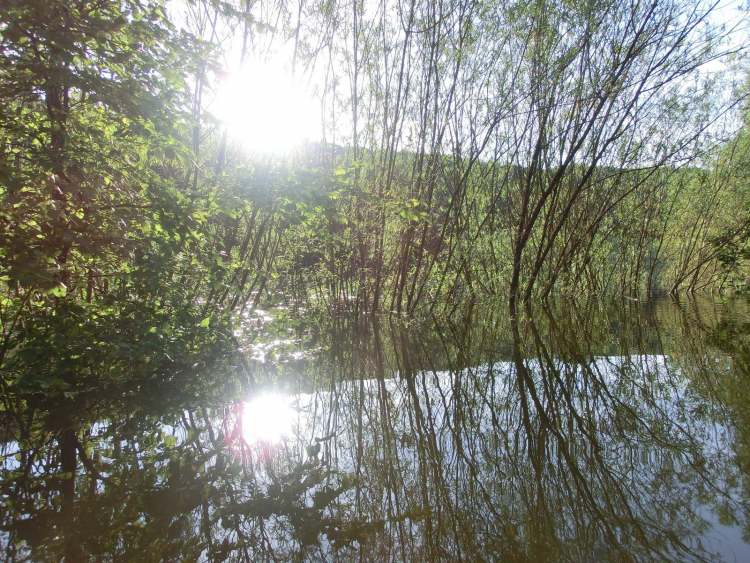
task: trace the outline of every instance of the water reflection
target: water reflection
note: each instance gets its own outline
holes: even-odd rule
[[[246,444],[251,445],[259,444],[276,445],[283,439],[291,436],[297,418],[296,414],[290,405],[291,398],[279,393],[265,392],[243,403],[241,409],[241,435]]]
[[[57,414],[28,402],[6,400],[2,448],[0,537],[5,559],[91,558],[240,560],[293,559],[581,561],[747,560],[748,520],[749,421],[750,313],[744,301],[723,304],[711,302],[573,306],[541,311],[515,326],[489,307],[422,326],[341,319],[300,339],[309,352],[291,361],[230,361],[220,376],[198,378],[180,402],[173,398],[156,409],[149,397],[168,389],[149,388],[122,401]],[[280,390],[241,400],[269,385]],[[270,342],[278,337],[273,327],[264,326]]]

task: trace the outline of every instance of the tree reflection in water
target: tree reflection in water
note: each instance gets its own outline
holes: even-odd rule
[[[750,359],[747,305],[736,301],[726,305],[704,302],[681,304],[561,306],[539,311],[513,324],[487,307],[422,327],[335,319],[303,358],[237,365],[237,358],[222,358],[183,393],[166,384],[132,392],[122,400],[105,399],[55,410],[18,395],[5,402],[2,448],[2,546],[5,559],[89,558],[244,560],[272,559],[460,560],[554,561],[703,560],[747,556],[747,471],[750,466],[750,413],[746,381]],[[265,412],[246,397],[267,387],[286,390]],[[271,423],[276,415],[290,427],[282,432]],[[248,441],[247,416],[253,416],[253,439]]]

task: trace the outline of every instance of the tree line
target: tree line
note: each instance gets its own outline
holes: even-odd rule
[[[156,331],[182,334],[183,324],[205,330],[213,320],[259,303],[286,301],[304,308],[421,314],[484,298],[505,298],[514,317],[520,304],[558,295],[611,294],[640,298],[653,294],[744,289],[747,272],[748,199],[746,194],[747,114],[742,69],[742,18],[717,25],[718,4],[677,1],[540,1],[525,3],[457,0],[393,2],[278,2],[194,0],[181,4],[141,0],[87,2],[5,1],[0,22],[0,198],[0,275],[5,354],[19,328],[31,318],[60,319],[63,309],[87,320],[126,316]],[[227,58],[243,58],[274,45],[290,47],[294,71],[315,81],[321,108],[321,140],[284,159],[259,159],[242,151],[210,112],[210,97]],[[733,71],[706,72],[717,63]]]

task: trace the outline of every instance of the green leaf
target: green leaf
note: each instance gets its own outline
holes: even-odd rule
[[[65,297],[67,293],[67,289],[65,285],[63,284],[60,285],[53,288],[48,291],[48,294],[59,298]]]

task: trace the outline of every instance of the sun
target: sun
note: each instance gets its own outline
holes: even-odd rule
[[[290,405],[290,398],[279,393],[264,393],[253,398],[243,404],[241,427],[242,437],[246,444],[251,445],[259,444],[272,445],[279,444],[283,439],[292,435],[298,415]]]
[[[283,64],[269,61],[244,65],[242,70],[226,74],[219,82],[212,112],[224,125],[230,138],[249,152],[264,155],[283,155],[307,142],[317,140],[320,136],[320,107],[315,102],[306,83],[286,70]]]

